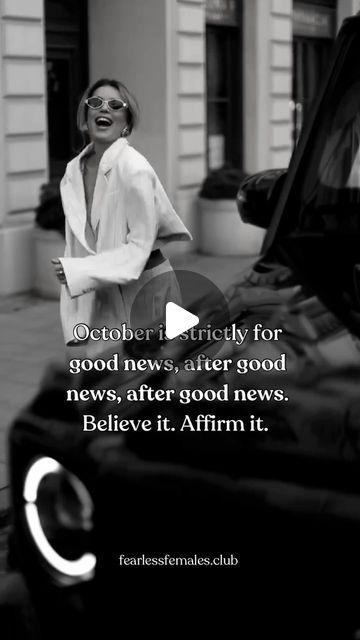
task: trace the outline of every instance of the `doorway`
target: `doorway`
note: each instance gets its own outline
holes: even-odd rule
[[[293,77],[291,106],[293,110],[293,141],[294,147],[299,138],[302,127],[306,121],[312,106],[325,79],[331,58],[336,29],[336,0],[294,0],[292,20],[293,24]]]
[[[57,180],[62,177],[67,163],[79,150],[81,146],[81,138],[77,131],[76,122],[77,106],[80,98],[88,83],[88,37],[87,0],[45,0],[47,95],[49,163],[50,179]]]
[[[225,165],[240,167],[242,162],[242,114],[241,110],[242,100],[242,87],[240,45],[240,29],[235,27],[207,25],[206,30],[206,69],[207,91],[207,163],[209,171],[218,169]]]

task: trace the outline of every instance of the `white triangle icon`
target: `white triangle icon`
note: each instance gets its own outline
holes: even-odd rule
[[[172,339],[180,335],[198,324],[199,320],[198,316],[191,313],[174,303],[170,302],[166,304],[166,321],[165,334],[168,339]]]

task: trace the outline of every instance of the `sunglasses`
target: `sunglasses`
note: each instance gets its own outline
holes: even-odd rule
[[[100,109],[103,107],[104,103],[110,111],[117,111],[127,107],[127,103],[120,99],[115,98],[113,99],[105,100],[98,96],[94,96],[85,100],[85,104],[92,109]]]

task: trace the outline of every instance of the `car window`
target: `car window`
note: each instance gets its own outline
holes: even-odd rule
[[[299,227],[303,229],[324,231],[354,229],[359,228],[360,210],[354,210],[354,205],[359,205],[360,201],[360,79],[354,82],[348,87],[344,87],[345,91],[338,104],[327,115],[323,135],[319,135],[318,151],[310,163],[311,171],[306,172],[301,190],[300,205]],[[351,213],[356,213],[356,219],[351,219]]]
[[[360,163],[360,38],[357,34],[353,39],[346,57],[346,63],[337,78],[319,110],[317,118],[318,122],[310,137],[303,160],[304,171],[298,195],[299,211],[297,228],[302,230],[323,231],[352,231],[360,228]]]

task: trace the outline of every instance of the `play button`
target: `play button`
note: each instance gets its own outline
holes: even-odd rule
[[[212,339],[212,332],[228,326],[230,322],[230,313],[224,294],[210,279],[198,273],[187,270],[178,269],[173,271],[168,271],[152,277],[139,289],[131,306],[130,325],[132,329],[149,329],[151,335],[145,340],[126,341],[125,347],[131,356],[144,357],[145,354],[166,358],[166,348],[172,354],[176,352],[176,359],[192,357],[198,353],[206,353],[213,358],[222,348],[222,340]]]
[[[166,307],[165,334],[167,339],[172,339],[182,334],[195,326],[199,323],[199,317],[196,315],[189,312],[180,306],[172,302],[167,302]]]

